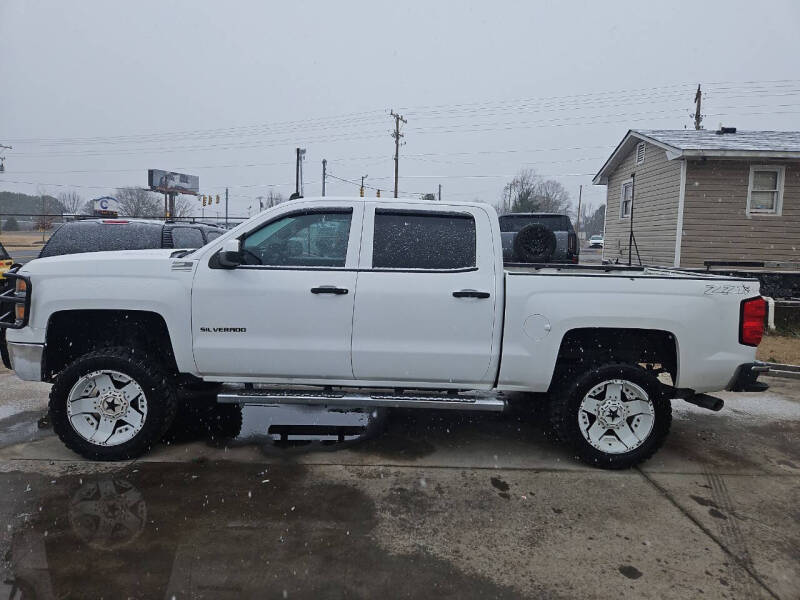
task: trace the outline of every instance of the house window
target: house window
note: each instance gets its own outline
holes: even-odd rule
[[[620,218],[630,218],[633,199],[633,179],[622,182],[620,205]]]
[[[749,184],[746,214],[780,215],[782,210],[782,202],[784,182],[784,166],[751,166]]]
[[[645,160],[645,149],[646,145],[643,141],[637,145],[636,152],[636,165],[642,165]]]

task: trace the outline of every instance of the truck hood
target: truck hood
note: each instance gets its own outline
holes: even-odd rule
[[[94,276],[153,274],[153,270],[169,270],[174,259],[169,258],[177,249],[146,249],[140,250],[110,251],[74,254],[36,259],[28,263],[21,269],[21,273],[33,275],[48,275],[69,276],[73,275]]]

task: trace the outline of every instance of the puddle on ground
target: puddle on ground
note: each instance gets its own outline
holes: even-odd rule
[[[169,598],[330,597],[332,593],[337,597],[513,597],[512,592],[479,576],[462,572],[455,565],[422,552],[400,556],[387,552],[372,536],[381,514],[375,499],[359,486],[343,481],[310,477],[306,468],[298,464],[262,465],[211,462],[200,464],[134,464],[113,473],[52,477],[18,472],[0,474],[0,519],[6,526],[0,538],[0,598]]]

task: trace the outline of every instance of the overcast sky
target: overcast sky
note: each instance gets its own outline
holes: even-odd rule
[[[0,0],[0,142],[15,148],[6,154],[6,172],[0,175],[0,189],[35,193],[40,188],[53,195],[73,187],[87,199],[111,193],[118,186],[145,186],[148,167],[199,174],[202,193],[217,194],[230,187],[232,214],[246,214],[256,197],[274,189],[288,196],[294,188],[294,148],[306,147],[305,195],[319,195],[323,157],[332,176],[355,180],[368,174],[367,184],[391,191],[393,171],[390,108],[408,118],[400,164],[400,191],[407,193],[434,192],[442,183],[444,199],[498,201],[504,184],[522,167],[561,181],[575,199],[582,183],[585,202],[603,203],[606,188],[591,185],[591,178],[629,128],[683,128],[690,125],[695,85],[703,82],[705,126],[716,129],[720,122],[743,129],[800,130],[800,35],[800,3],[791,1],[583,2],[488,1],[467,3],[422,1],[258,2],[210,1],[50,2]],[[331,179],[328,195],[357,195],[358,187]]]

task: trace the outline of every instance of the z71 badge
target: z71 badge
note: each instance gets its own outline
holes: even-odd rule
[[[230,327],[200,327],[200,333],[245,333],[247,328]]]
[[[705,288],[704,295],[741,295],[750,294],[752,286],[743,284],[738,285],[724,284],[706,284]]]

